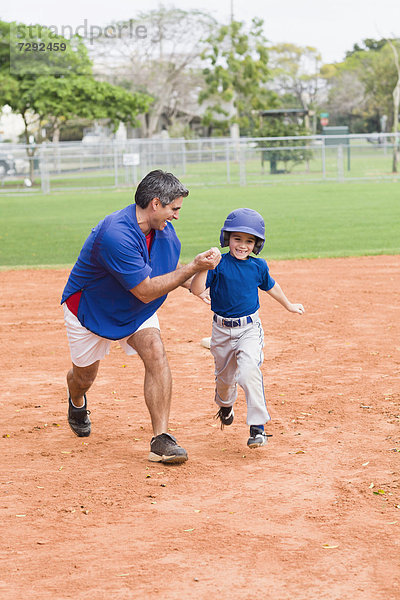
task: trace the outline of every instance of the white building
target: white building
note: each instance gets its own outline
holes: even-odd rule
[[[25,129],[23,120],[21,115],[14,114],[9,106],[5,105],[1,110],[0,117],[0,142],[9,142],[16,143],[19,141],[18,139]]]

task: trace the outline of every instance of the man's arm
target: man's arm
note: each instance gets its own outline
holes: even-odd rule
[[[270,296],[276,300],[285,308],[290,312],[301,314],[305,312],[303,305],[298,303],[291,303],[287,298],[283,292],[279,284],[275,281],[275,285],[269,290],[267,292]]]
[[[190,290],[191,284],[192,278],[193,280],[193,276],[192,276],[181,284],[181,288],[182,287],[186,289]],[[177,267],[177,271],[179,269],[184,265],[182,265],[179,260]]]
[[[193,276],[197,272],[205,270],[214,269],[218,264],[221,258],[218,248],[213,248],[196,256],[194,260],[187,264],[169,273],[152,278],[148,277],[135,287],[129,291],[144,303],[148,303],[170,292],[181,285]]]

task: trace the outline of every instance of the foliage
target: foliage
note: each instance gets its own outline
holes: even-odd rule
[[[314,47],[308,46],[303,47],[290,43],[280,43],[269,48],[270,63],[273,77],[273,87],[279,92],[280,96],[287,94],[296,100],[296,106],[304,108],[316,107],[317,97],[320,85],[320,75],[321,55]]]
[[[60,120],[64,121],[77,116],[92,119],[108,119],[116,129],[120,121],[134,123],[136,115],[147,108],[151,98],[142,94],[131,94],[122,88],[95,80],[92,75],[91,64],[82,40],[78,37],[68,40],[60,36],[54,37],[48,29],[38,25],[34,28],[40,29],[41,37],[46,44],[50,39],[54,44],[54,39],[65,43],[67,50],[64,52],[62,70],[58,62],[58,52],[50,52],[42,62],[33,59],[29,64],[30,71],[21,75],[2,72],[0,82],[4,102],[10,105],[14,112],[21,114],[28,124],[28,113],[34,113],[40,123],[47,119]],[[40,53],[32,52],[28,55],[36,56]],[[68,69],[64,71],[68,64]]]
[[[22,23],[0,21],[0,72],[10,74],[16,78],[28,78],[28,80],[40,75],[67,75],[72,74],[91,75],[91,62],[88,57],[86,48],[82,39],[76,35],[68,39],[54,33],[50,28],[38,24],[32,25],[26,25]],[[42,51],[28,51],[19,48],[19,44],[25,43],[41,45]],[[63,45],[63,51],[54,49],[55,43]]]
[[[353,50],[342,63],[332,66],[330,70],[324,74],[328,83],[329,91],[328,101],[326,107],[336,121],[341,120],[347,120],[352,126],[351,131],[355,131],[354,122],[358,122],[358,131],[381,131],[381,116],[386,115],[388,119],[387,127],[388,131],[393,127],[394,115],[392,94],[398,78],[397,72],[392,50],[387,40],[364,40],[364,49],[360,49],[356,44]],[[400,48],[399,40],[390,40],[396,49]]]
[[[262,166],[266,160],[270,165],[270,170],[271,174],[290,172],[294,166],[305,161],[310,160],[313,156],[312,150],[307,147],[307,140],[298,139],[294,141],[283,139],[278,140],[258,141],[257,143],[258,147],[262,148],[261,157]],[[309,135],[308,129],[303,125],[289,121],[285,119],[274,117],[266,117],[261,123],[256,133],[257,137],[276,137],[305,136]],[[278,162],[283,162],[284,166],[284,171],[278,169]]]
[[[8,104],[15,113],[21,114],[25,124],[25,142],[29,143],[31,133],[46,125],[54,131],[66,120],[76,117],[91,119],[107,119],[116,130],[120,121],[136,124],[135,118],[138,113],[146,111],[151,101],[150,97],[140,93],[132,94],[121,88],[108,83],[95,80],[92,75],[91,64],[86,48],[79,37],[68,40],[60,36],[56,36],[47,28],[35,24],[32,31],[39,33],[44,43],[62,42],[67,46],[64,53],[48,52],[45,58],[40,59],[38,52],[30,52],[27,61],[22,64],[13,65],[9,55],[2,67],[0,74],[0,88],[2,92],[2,102]],[[17,38],[11,34],[19,28],[27,28],[22,25],[0,22],[2,38],[0,53],[4,58],[4,45],[10,38],[13,45]],[[31,160],[36,149],[33,145],[27,151]],[[33,181],[33,161],[30,160],[31,169],[30,174]],[[22,73],[18,72],[18,66],[22,68]],[[58,57],[62,54],[62,64]]]
[[[199,96],[200,103],[206,102],[206,109],[204,117],[204,124],[219,127],[237,123],[241,129],[249,129],[254,119],[254,114],[258,114],[260,110],[275,106],[277,102],[277,95],[267,88],[266,84],[272,78],[268,64],[267,42],[263,33],[263,20],[254,18],[247,32],[243,22],[234,21],[229,25],[222,26],[207,39],[207,48],[203,53],[202,58],[208,62],[208,66],[203,70],[207,87]]]
[[[372,38],[367,38],[362,41],[361,45],[355,43],[352,50],[346,52],[346,59],[353,55],[359,52],[366,51],[378,51],[385,46],[386,42],[385,38],[379,39],[381,40],[376,40]]]

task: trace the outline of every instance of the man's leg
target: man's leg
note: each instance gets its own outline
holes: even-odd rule
[[[167,464],[175,464],[185,462],[188,458],[186,450],[178,445],[177,441],[168,431],[168,424],[171,400],[172,381],[170,369],[159,330],[153,327],[149,327],[138,331],[127,340],[128,344],[137,351],[143,362],[145,367],[144,394],[147,407],[150,413],[154,435],[150,444],[149,461],[160,462]]]
[[[136,332],[128,340],[128,344],[137,351],[145,366],[144,393],[145,401],[151,417],[152,425],[155,436],[167,432],[171,400],[172,384],[171,374],[163,343],[158,329],[154,328],[147,328]]]
[[[67,381],[70,397],[72,402],[75,407],[82,407],[84,404],[84,395],[90,388],[96,378],[100,362],[99,360],[88,366],[84,367],[79,367],[74,364],[67,374]]]
[[[68,422],[73,432],[79,437],[86,437],[90,435],[91,431],[91,422],[89,417],[90,411],[87,410],[87,404],[86,393],[91,386],[96,377],[100,360],[91,365],[84,367],[79,367],[73,364],[72,368],[67,374],[67,381],[69,393],[68,406]]]

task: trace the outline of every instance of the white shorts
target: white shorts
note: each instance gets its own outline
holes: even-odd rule
[[[65,302],[62,304],[64,312],[64,317],[72,362],[79,367],[85,367],[90,365],[99,360],[101,360],[110,352],[111,340],[98,336],[83,326],[75,315],[70,311]],[[146,328],[155,328],[160,329],[158,317],[155,312],[151,317],[144,322],[136,331],[139,331]],[[132,335],[117,340],[127,355],[133,355],[137,352],[129,345],[127,341]]]

